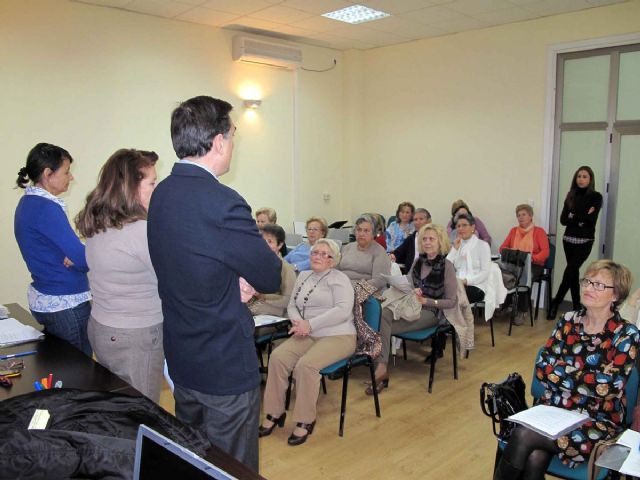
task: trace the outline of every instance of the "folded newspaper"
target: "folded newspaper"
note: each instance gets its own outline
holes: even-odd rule
[[[552,406],[538,405],[510,416],[507,420],[523,425],[551,439],[556,439],[572,431],[590,419],[589,415],[575,410],[568,410]]]

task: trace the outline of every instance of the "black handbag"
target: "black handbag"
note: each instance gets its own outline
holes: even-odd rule
[[[500,383],[483,383],[480,390],[480,402],[483,413],[492,419],[492,427],[494,435],[499,439],[506,441],[517,424],[505,420],[510,416],[528,408],[525,397],[526,386],[520,374],[516,373],[511,373],[505,380]]]

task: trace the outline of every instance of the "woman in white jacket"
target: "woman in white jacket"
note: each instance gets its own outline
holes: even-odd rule
[[[455,225],[457,236],[452,248],[446,258],[453,263],[456,270],[456,276],[463,281],[469,302],[474,303],[484,300],[491,267],[491,253],[489,244],[475,235],[475,220],[470,214],[461,214],[457,216]]]

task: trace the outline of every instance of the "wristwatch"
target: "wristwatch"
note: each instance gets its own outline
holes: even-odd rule
[[[436,299],[434,299],[434,305],[437,306],[438,306],[438,300]]]

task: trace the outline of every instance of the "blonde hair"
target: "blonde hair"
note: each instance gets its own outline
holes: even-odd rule
[[[601,259],[593,262],[588,266],[585,272],[585,276],[592,274],[596,274],[602,271],[606,271],[611,275],[613,284],[613,289],[616,299],[614,302],[614,306],[617,310],[618,305],[622,304],[627,297],[633,284],[633,276],[630,270],[625,266],[608,259]]]
[[[529,215],[533,217],[534,213],[533,208],[528,204],[520,204],[516,206],[515,211],[516,215],[522,210],[526,210],[529,214]]]
[[[257,210],[256,210],[255,214],[256,220],[259,215],[266,215],[268,218],[268,223],[271,224],[276,224],[277,222],[277,216],[276,212],[273,208],[267,207],[263,207]]]
[[[313,246],[311,247],[310,252],[312,252],[320,245],[325,245],[331,250],[334,264],[334,268],[340,261],[341,257],[340,248],[336,241],[330,239],[322,238],[317,240]]]
[[[434,232],[438,238],[439,246],[439,254],[443,255],[447,255],[449,251],[451,246],[449,238],[445,230],[442,226],[434,224],[426,224],[419,229],[418,236],[418,247],[419,253],[425,253],[423,247],[422,241],[427,231],[430,230]]]

